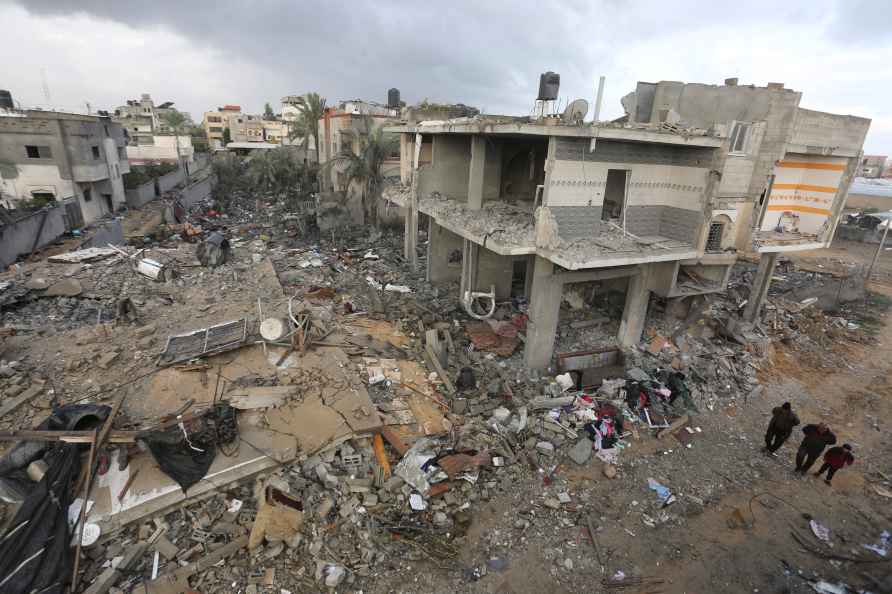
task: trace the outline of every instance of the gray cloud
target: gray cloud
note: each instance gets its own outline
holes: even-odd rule
[[[212,4],[171,0],[155,0],[149,7],[107,0],[22,0],[18,3],[33,14],[46,16],[85,14],[139,28],[164,25],[201,45],[279,69],[282,81],[298,92],[316,88],[333,99],[359,97],[383,100],[386,89],[397,85],[410,100],[431,99],[467,102],[494,111],[526,111],[531,105],[539,73],[550,68],[562,73],[564,80],[589,93],[596,70],[605,71],[627,44],[676,29],[741,24],[765,17],[753,6],[716,7],[708,4],[696,11],[657,2],[567,0],[547,5],[540,3],[499,3],[462,0],[445,3],[408,3],[385,0],[372,2],[312,3],[278,0],[247,4],[238,0],[221,0]]]
[[[330,100],[360,98],[383,101],[388,87],[398,87],[409,103],[425,99],[462,102],[493,112],[524,114],[532,107],[539,72],[554,70],[562,75],[562,96],[592,98],[598,74],[608,75],[604,116],[620,115],[619,97],[634,88],[634,81],[667,79],[717,83],[727,76],[740,76],[742,82],[782,81],[804,93],[803,105],[878,118],[870,140],[892,147],[892,114],[876,88],[892,91],[892,80],[880,70],[887,62],[880,53],[864,62],[855,46],[886,44],[890,8],[881,0],[815,0],[799,3],[779,3],[767,0],[727,3],[702,0],[682,0],[668,6],[663,0],[557,0],[551,3],[454,0],[448,3],[409,3],[390,0],[312,3],[289,0],[192,2],[156,0],[147,6],[108,0],[0,0],[25,10],[37,20],[87,15],[93,22],[127,26],[150,38],[159,31],[170,31],[188,41],[190,49],[169,66],[170,76],[159,80],[130,74],[128,88],[116,89],[112,99],[107,81],[101,98],[110,107],[141,92],[152,92],[157,99],[172,100],[195,115],[224,102],[236,102],[255,112],[267,101],[275,104],[283,94],[318,91]],[[813,65],[815,46],[821,46],[826,54],[850,58],[836,72]],[[850,63],[861,64],[881,80],[852,84]],[[81,30],[71,33],[81,43],[103,44],[103,40]],[[152,60],[155,52],[147,47],[145,60]],[[89,79],[80,86],[101,87]],[[105,49],[114,60],[115,47]]]

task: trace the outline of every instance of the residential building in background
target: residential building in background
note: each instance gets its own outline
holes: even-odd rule
[[[320,140],[318,150],[320,164],[325,164],[344,151],[350,151],[357,155],[360,149],[362,137],[370,133],[369,124],[374,128],[398,122],[400,115],[399,105],[392,107],[362,100],[341,101],[336,107],[328,107],[319,123]],[[324,183],[329,190],[346,191],[348,181],[344,172],[344,167],[329,167]],[[400,156],[398,147],[385,164],[385,175],[399,175]]]
[[[110,117],[49,111],[0,109],[0,200],[6,208],[14,209],[26,202],[35,203],[64,202],[76,226],[90,223],[107,214],[117,211],[126,202],[122,176],[131,170],[126,154],[127,138],[123,128]]]
[[[224,130],[229,129],[230,141],[238,144],[249,143],[288,144],[289,129],[288,122],[283,120],[268,120],[259,115],[255,115],[243,113],[239,105],[226,105],[214,111],[204,113],[203,125],[211,150],[224,149]]]
[[[887,156],[883,155],[864,155],[861,162],[857,175],[860,177],[869,178],[877,178],[884,177],[886,170]]]
[[[288,122],[293,122],[300,119],[301,111],[299,107],[303,97],[302,95],[290,95],[282,98],[280,102],[281,104],[281,120]]]
[[[120,106],[114,110],[113,121],[123,126],[128,136],[127,155],[133,165],[143,165],[165,163],[177,163],[179,158],[187,167],[194,162],[194,150],[191,137],[187,132],[176,137],[167,122],[167,115],[175,110],[172,102],[166,102],[156,106],[149,94],[142,94],[140,100],[128,100],[125,105]],[[191,128],[193,124],[188,113],[180,112],[187,118],[184,127]]]
[[[230,122],[231,117],[237,119],[242,116],[241,106],[229,104],[218,108],[216,111],[205,112],[202,124],[211,150],[224,149],[224,130],[230,127],[230,137],[232,133]]]

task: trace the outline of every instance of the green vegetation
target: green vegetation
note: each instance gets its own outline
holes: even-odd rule
[[[177,156],[177,162],[182,164],[182,159],[180,151],[180,144],[179,137],[183,130],[184,125],[187,123],[188,119],[184,114],[174,109],[172,109],[164,114],[164,119],[169,128],[173,131],[175,139],[175,144]],[[190,183],[188,168],[183,168],[186,172],[186,185]]]
[[[271,150],[257,151],[247,159],[242,159],[231,153],[219,154],[213,158],[212,168],[217,180],[214,191],[218,209],[225,213],[238,193],[255,198],[264,196],[269,200],[278,200],[282,198],[293,204],[310,199],[311,194],[315,191],[315,182],[317,169],[315,165],[305,165],[296,159],[294,150],[287,147],[281,147]]]
[[[163,163],[156,165],[133,166],[130,172],[123,175],[123,181],[125,189],[133,189],[156,178],[177,170],[177,165],[170,163]]]
[[[209,143],[205,132],[203,128],[199,126],[193,126],[189,131],[193,147],[195,152],[206,153],[209,151]]]
[[[366,221],[377,227],[377,206],[384,182],[383,167],[384,163],[397,148],[399,143],[398,137],[384,133],[381,127],[375,128],[371,117],[364,117],[364,126],[367,133],[360,135],[360,145],[358,153],[346,150],[333,159],[333,165],[344,167],[344,172],[348,181],[347,193],[354,182],[360,186],[363,206]]]
[[[309,150],[309,136],[312,136],[314,140],[314,148],[316,152],[316,163],[319,164],[319,120],[323,117],[326,107],[326,99],[318,94],[312,92],[301,96],[296,106],[300,111],[300,116],[298,120],[291,125],[289,136],[291,140],[302,137],[305,139],[305,148]]]

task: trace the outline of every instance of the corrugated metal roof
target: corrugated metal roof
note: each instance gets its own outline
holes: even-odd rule
[[[888,197],[892,198],[892,180],[880,178],[876,179],[858,177],[853,181],[848,194],[854,194],[875,196]]]

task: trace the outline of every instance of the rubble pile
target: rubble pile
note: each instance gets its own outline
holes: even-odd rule
[[[599,468],[598,480],[633,479],[650,502],[621,510],[601,509],[601,524],[632,514],[648,528],[678,523],[720,496],[717,483],[673,474],[668,453],[691,449],[702,431],[697,415],[759,398],[760,380],[778,343],[804,353],[838,340],[868,340],[864,326],[840,308],[828,315],[809,300],[774,294],[759,323],[750,326],[739,321],[752,271],[742,266],[725,294],[652,302],[641,345],[623,351],[613,344],[622,294],[567,293],[553,368],[542,374],[525,369],[521,348],[528,319],[523,298],[499,304],[489,321],[471,320],[458,305],[455,287],[432,287],[403,259],[400,236],[354,229],[327,237],[293,216],[286,200],[270,196],[260,200],[235,191],[224,214],[205,202],[159,232],[138,233],[131,245],[79,262],[31,262],[9,275],[0,293],[4,325],[36,340],[54,337],[51,362],[30,353],[0,362],[0,421],[7,440],[31,445],[35,435],[14,432],[37,428],[46,443],[59,444],[86,469],[76,495],[91,502],[70,512],[70,533],[78,541],[79,591],[211,591],[279,592],[357,589],[399,571],[417,571],[416,562],[445,570],[459,585],[505,569],[511,546],[555,529],[583,526],[594,545],[600,528],[581,516],[597,507],[594,488],[574,486],[569,477],[572,468]],[[514,497],[509,529],[484,535],[488,558],[474,561],[461,557],[475,513],[495,498]],[[102,403],[105,417],[88,426],[57,428],[46,424],[60,404]],[[505,227],[499,242],[531,241],[532,214],[504,206],[486,213]],[[58,459],[48,453],[11,469],[29,486]],[[572,575],[575,562],[565,550],[544,551],[561,575]],[[645,443],[661,454],[643,463],[634,453]],[[431,197],[442,208],[458,208],[445,198]],[[221,248],[210,259],[208,244]]]
[[[535,231],[533,215],[530,205],[521,201],[513,204],[499,201],[485,201],[481,210],[470,210],[461,202],[442,195],[438,192],[434,192],[430,195],[419,199],[420,210],[431,215],[438,220],[456,220],[463,227],[500,243],[512,246],[529,246],[535,242]]]

